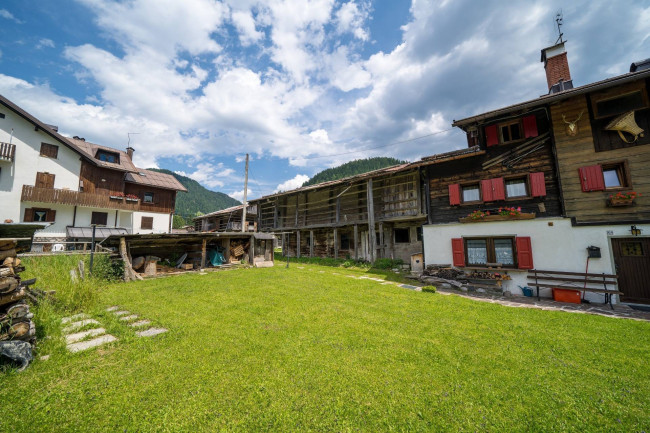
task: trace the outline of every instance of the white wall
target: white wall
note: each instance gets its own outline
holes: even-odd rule
[[[55,174],[55,188],[67,188],[74,191],[78,191],[80,167],[80,155],[42,131],[34,131],[34,125],[28,122],[8,109],[3,108],[1,112],[5,114],[5,118],[0,120],[0,141],[9,143],[11,136],[11,129],[14,129],[12,144],[16,144],[15,162],[0,162],[0,221],[11,219],[15,222],[22,222],[24,214],[20,201],[23,185],[35,185],[36,172],[47,172]],[[40,156],[41,142],[57,145],[59,149],[57,159],[49,158]],[[55,208],[49,205],[44,207]]]
[[[72,225],[74,210],[74,206],[50,203],[18,202],[15,207],[20,211],[20,217],[19,221],[23,222],[24,210],[26,208],[31,208],[35,207],[40,208],[48,208],[56,211],[55,221],[48,227],[35,233],[35,237],[66,237],[66,227]]]
[[[538,269],[575,272],[585,272],[587,260],[587,247],[593,245],[601,248],[601,259],[589,259],[589,273],[615,273],[611,241],[611,237],[630,237],[630,225],[591,226],[573,227],[569,218],[539,218],[533,220],[425,225],[423,233],[424,239],[425,266],[433,264],[449,264],[453,262],[451,240],[453,238],[476,236],[529,236],[531,239],[534,267]],[[518,286],[527,286],[527,270],[507,270],[513,280],[504,282],[504,290],[509,290],[516,295],[524,295]],[[605,295],[588,292],[584,298],[596,302],[603,302]],[[637,224],[643,234],[650,235],[650,224]],[[551,289],[540,289],[540,296],[551,296]]]
[[[169,231],[170,214],[164,213],[140,212],[133,212],[133,224],[132,228],[134,234],[138,234],[163,233],[168,233]],[[148,217],[153,217],[153,230],[145,230],[141,229],[141,222],[143,216]]]

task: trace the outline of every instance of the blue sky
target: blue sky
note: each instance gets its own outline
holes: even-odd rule
[[[242,199],[244,154],[251,153],[249,198],[296,187],[319,170],[358,158],[386,155],[409,160],[467,146],[461,131],[450,130],[451,121],[544,94],[546,86],[539,50],[555,42],[554,15],[563,7],[565,40],[575,86],[627,72],[631,62],[650,57],[650,5],[643,1],[522,1],[447,1],[223,0],[72,0],[42,1],[6,0],[0,3],[0,93],[47,123],[59,125],[61,133],[124,149],[130,132],[138,166],[168,168],[190,176],[206,186]]]

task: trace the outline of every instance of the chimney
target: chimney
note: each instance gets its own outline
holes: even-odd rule
[[[568,63],[566,50],[564,45],[566,41],[541,50],[541,60],[545,66],[549,94],[559,92],[573,88],[573,86]]]
[[[129,158],[130,159],[132,160],[133,158],[134,148],[133,148],[129,146],[129,147],[126,148],[126,151]]]

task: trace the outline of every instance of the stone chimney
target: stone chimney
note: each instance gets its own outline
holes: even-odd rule
[[[541,60],[544,64],[546,74],[549,93],[555,93],[574,88],[573,87],[565,46],[565,41],[541,50]]]
[[[126,149],[127,154],[132,161],[133,158],[134,148],[133,148],[129,146]]]

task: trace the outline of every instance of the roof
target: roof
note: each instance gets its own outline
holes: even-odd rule
[[[100,227],[96,227],[95,238],[98,240],[104,239],[112,235],[128,234],[128,230],[124,228]],[[92,239],[92,227],[66,227],[66,231],[67,237],[74,238],[83,238]]]
[[[518,110],[522,110],[534,108],[547,104],[560,101],[575,96],[602,89],[645,78],[650,76],[650,69],[646,69],[628,73],[560,92],[541,96],[538,98],[480,114],[459,120],[454,120],[452,126],[458,127],[462,128],[481,121],[492,118]]]
[[[237,211],[241,211],[243,207],[243,203],[239,205],[233,206],[231,207],[216,211],[193,218],[195,220],[218,215],[231,213]]]
[[[172,175],[149,170],[136,168],[137,172],[128,172],[125,177],[125,182],[146,185],[152,186],[158,188],[181,191],[187,191],[187,189]]]
[[[31,248],[32,242],[35,232],[44,229],[53,223],[0,223],[0,239],[7,238],[21,239],[18,243],[17,248],[18,252],[29,251]]]
[[[219,238],[240,238],[273,239],[276,237],[272,234],[248,232],[216,232],[212,233],[202,232],[192,232],[190,233],[174,233],[144,234],[128,234],[112,235],[108,237],[101,242],[102,246],[107,247],[118,247],[120,242],[120,238],[125,238],[131,247],[145,246],[152,247],[192,242],[204,239]]]
[[[101,167],[123,171],[134,171],[138,170],[132,162],[131,159],[126,152],[117,149],[88,142],[83,139],[73,138],[67,138],[71,141],[82,151],[84,155],[93,160],[93,163]],[[119,163],[113,163],[105,161],[102,161],[96,158],[97,152],[99,149],[107,152],[119,154]]]

